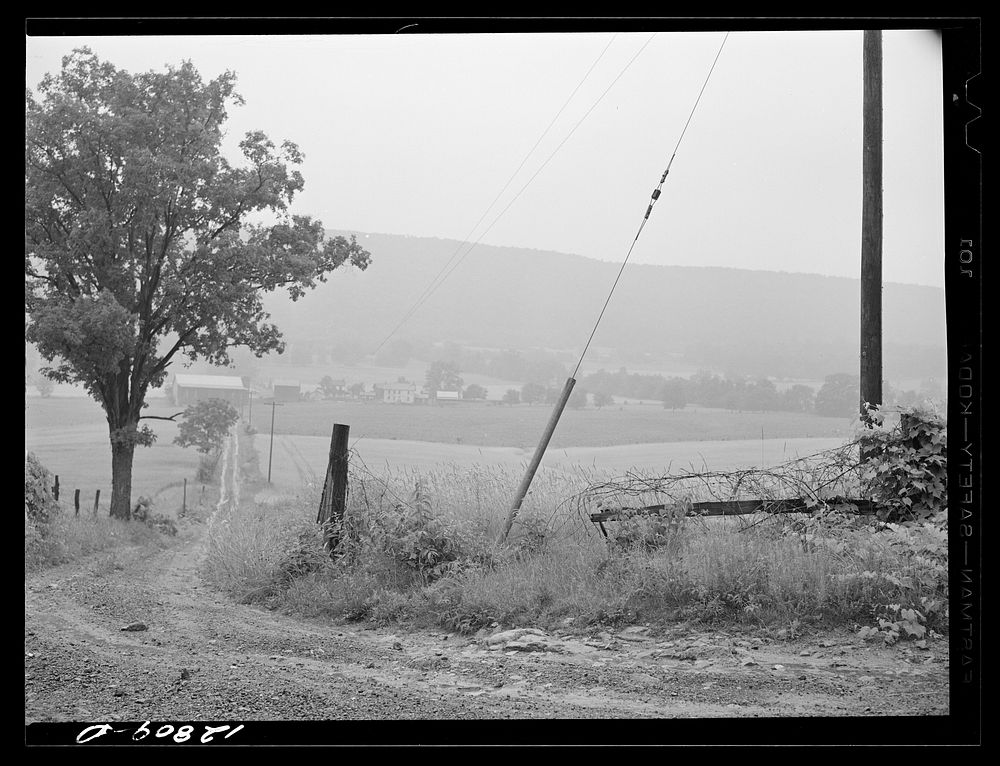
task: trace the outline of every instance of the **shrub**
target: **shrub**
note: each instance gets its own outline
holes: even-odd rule
[[[626,514],[619,518],[613,534],[610,539],[613,548],[622,551],[644,550],[650,552],[661,549],[672,555],[678,552],[682,543],[686,515],[691,503],[685,502],[670,507],[657,514]]]
[[[237,421],[239,414],[232,404],[224,400],[212,398],[190,405],[185,411],[174,442],[182,447],[195,446],[198,451],[206,455],[218,453],[233,424]]]
[[[931,409],[911,409],[901,412],[899,420],[893,427],[887,427],[882,416],[872,409],[874,428],[863,428],[860,436],[861,450],[868,458],[862,463],[861,476],[867,486],[870,497],[885,508],[880,517],[885,521],[930,519],[947,508],[947,458],[946,454],[947,434],[946,424],[940,415]]]
[[[398,502],[389,508],[356,503],[346,513],[335,552],[344,565],[371,564],[380,560],[413,575],[425,585],[455,570],[462,553],[457,526],[434,513],[429,495],[418,479],[409,503]]]
[[[171,518],[162,514],[155,513],[153,509],[154,504],[152,499],[141,495],[137,500],[132,510],[132,519],[142,522],[160,532],[169,536],[175,536],[178,530],[175,521]]]
[[[53,476],[39,461],[34,453],[27,453],[25,461],[25,509],[26,523],[30,522],[38,534],[44,534],[44,530],[54,516],[59,513],[60,507],[52,492]]]

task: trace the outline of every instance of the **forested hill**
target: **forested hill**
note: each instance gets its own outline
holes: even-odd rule
[[[372,263],[365,273],[346,268],[295,304],[276,295],[266,304],[291,344],[334,342],[351,339],[374,348],[401,320],[443,268],[448,277],[394,336],[432,342],[449,341],[477,347],[582,349],[620,265],[569,254],[480,244],[470,250],[457,241],[392,235],[356,233],[359,240],[372,253]],[[859,332],[859,280],[807,274],[730,269],[629,264],[594,340],[594,346],[657,354],[722,355],[786,354],[791,357],[857,355]],[[943,364],[945,341],[944,294],[939,288],[886,283],[883,294],[886,365],[892,367],[894,356],[919,357],[924,354]]]

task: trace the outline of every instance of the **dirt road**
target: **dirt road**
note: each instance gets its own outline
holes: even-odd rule
[[[187,524],[177,544],[152,556],[146,548],[121,549],[25,578],[25,721],[132,721],[157,720],[246,721],[557,718],[661,718],[718,717],[944,715],[948,712],[947,642],[929,641],[925,650],[911,646],[873,647],[850,634],[808,635],[781,641],[739,634],[686,629],[657,634],[645,626],[611,629],[565,623],[557,631],[513,630],[499,624],[470,638],[441,632],[412,632],[304,621],[233,602],[204,583],[200,573],[211,518]],[[241,503],[237,456],[230,446],[217,508]],[[122,629],[140,621],[146,630]]]

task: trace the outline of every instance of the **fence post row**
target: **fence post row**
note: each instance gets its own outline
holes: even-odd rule
[[[322,525],[333,522],[327,526],[325,543],[328,551],[332,554],[339,541],[338,528],[343,519],[346,505],[348,478],[349,448],[348,443],[349,425],[334,424],[326,474],[317,517],[317,522]]]

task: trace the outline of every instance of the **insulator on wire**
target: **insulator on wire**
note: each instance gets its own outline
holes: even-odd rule
[[[646,219],[648,219],[651,213],[652,208],[652,204],[650,204],[647,209],[646,213],[644,217]]]
[[[661,178],[661,184],[665,181],[667,176],[669,172],[669,166],[664,172]]]
[[[661,193],[661,192],[660,188],[656,188],[652,193],[652,198],[654,201],[658,199]]]

